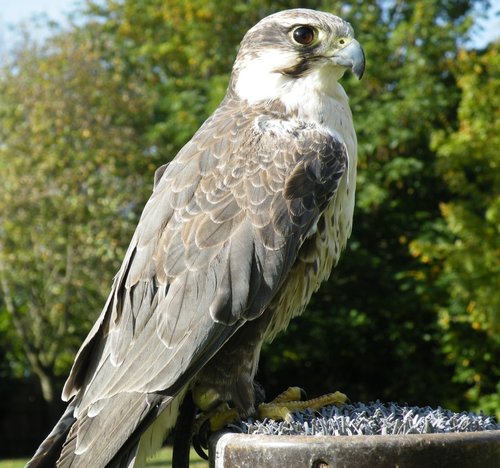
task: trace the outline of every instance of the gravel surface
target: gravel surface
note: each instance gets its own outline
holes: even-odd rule
[[[293,413],[293,421],[280,421],[268,420],[256,421],[251,418],[229,426],[233,431],[249,434],[285,435],[378,435],[471,432],[489,430],[500,430],[500,426],[493,417],[467,412],[456,413],[440,407],[436,408],[409,406],[401,406],[395,403],[389,403],[385,404],[378,401],[366,404],[362,403],[348,404],[341,407],[331,406],[324,407],[319,411],[309,411]]]

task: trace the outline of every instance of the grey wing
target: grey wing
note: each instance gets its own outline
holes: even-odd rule
[[[244,323],[260,315],[285,279],[297,256],[298,250],[332,197],[346,168],[347,158],[344,144],[330,136],[309,128],[299,128],[287,135],[258,130],[247,113],[225,116],[220,108],[157,178],[154,192],[146,206],[103,312],[78,354],[64,391],[65,399],[75,397],[77,418],[64,453],[73,452],[81,456],[104,434],[113,434],[114,441],[100,449],[106,464],[159,402],[156,394],[168,399],[174,397],[235,332]],[[118,416],[113,408],[121,408]]]

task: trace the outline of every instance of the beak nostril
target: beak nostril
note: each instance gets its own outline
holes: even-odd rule
[[[344,47],[340,48],[332,57],[336,64],[343,67],[350,68],[357,78],[360,79],[363,75],[365,67],[365,57],[363,49],[357,40],[353,39],[347,42],[349,43]],[[346,42],[345,39],[340,39],[339,43],[342,41]]]

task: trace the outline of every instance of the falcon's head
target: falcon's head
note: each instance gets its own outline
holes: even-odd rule
[[[308,77],[318,82],[318,86],[325,88],[334,83],[349,69],[360,79],[363,74],[365,66],[365,57],[362,47],[354,37],[353,29],[349,23],[332,14],[305,9],[294,9],[277,13],[266,17],[249,30],[243,39],[233,69],[231,88],[242,98],[251,102],[275,99],[290,89],[295,83],[303,78]]]

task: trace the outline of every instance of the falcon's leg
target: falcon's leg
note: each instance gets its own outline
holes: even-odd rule
[[[222,349],[199,374],[192,390],[194,402],[201,412],[195,422],[193,442],[195,446],[206,448],[210,433],[218,431],[228,424],[250,416],[281,420],[289,418],[292,412],[310,408],[314,410],[331,404],[342,405],[348,397],[338,392],[310,400],[302,401],[305,397],[297,388],[288,390],[269,403],[260,404],[265,400],[260,386],[255,384],[255,375],[264,331],[268,326],[271,315],[264,314],[253,322],[251,327],[242,327],[225,345]]]
[[[250,416],[254,411],[243,414],[236,408],[231,406],[225,401],[220,400],[215,392],[208,391],[201,395],[197,392],[194,393],[194,398],[197,405],[201,411],[195,424],[198,429],[208,421],[212,432],[219,430],[228,424],[238,420],[243,416]],[[253,386],[256,405],[260,405],[264,400],[264,392],[261,386],[255,381]]]
[[[338,391],[312,399],[305,399],[305,393],[300,387],[290,387],[268,403],[262,403],[258,404],[255,416],[258,419],[291,420],[293,411],[318,410],[323,407],[331,405],[342,406],[348,399],[346,395]],[[204,414],[198,426],[201,430],[201,425],[210,424],[207,428],[211,433],[220,430],[227,425],[239,420],[240,416],[238,412],[235,408],[230,408],[227,403],[217,407],[215,410]]]
[[[229,424],[255,413],[255,409],[249,410],[238,409],[229,405],[229,404],[215,389],[202,386],[194,387],[192,394],[195,405],[199,408],[199,412],[195,419],[193,431],[193,446],[200,457],[208,459],[208,456],[204,453],[204,449],[208,449],[208,440],[211,434],[221,429]],[[264,401],[265,397],[263,388],[255,381],[253,383],[245,386],[248,401],[252,401],[258,404]]]
[[[293,420],[292,412],[297,411],[302,411],[307,409],[318,410],[323,407],[331,405],[342,406],[347,400],[347,396],[338,391],[312,399],[306,400],[305,392],[298,387],[290,387],[270,402],[257,404],[256,419]],[[200,457],[208,460],[208,456],[205,452],[208,448],[208,441],[211,434],[221,430],[226,426],[241,419],[241,415],[236,408],[230,408],[227,402],[222,402],[214,397],[212,410],[201,412],[195,421],[193,435],[193,446]],[[207,392],[195,400],[197,404],[201,401],[206,404],[210,401],[210,396],[215,397],[216,393]],[[256,388],[261,389],[260,385],[254,384]],[[260,401],[263,401],[263,392]]]

